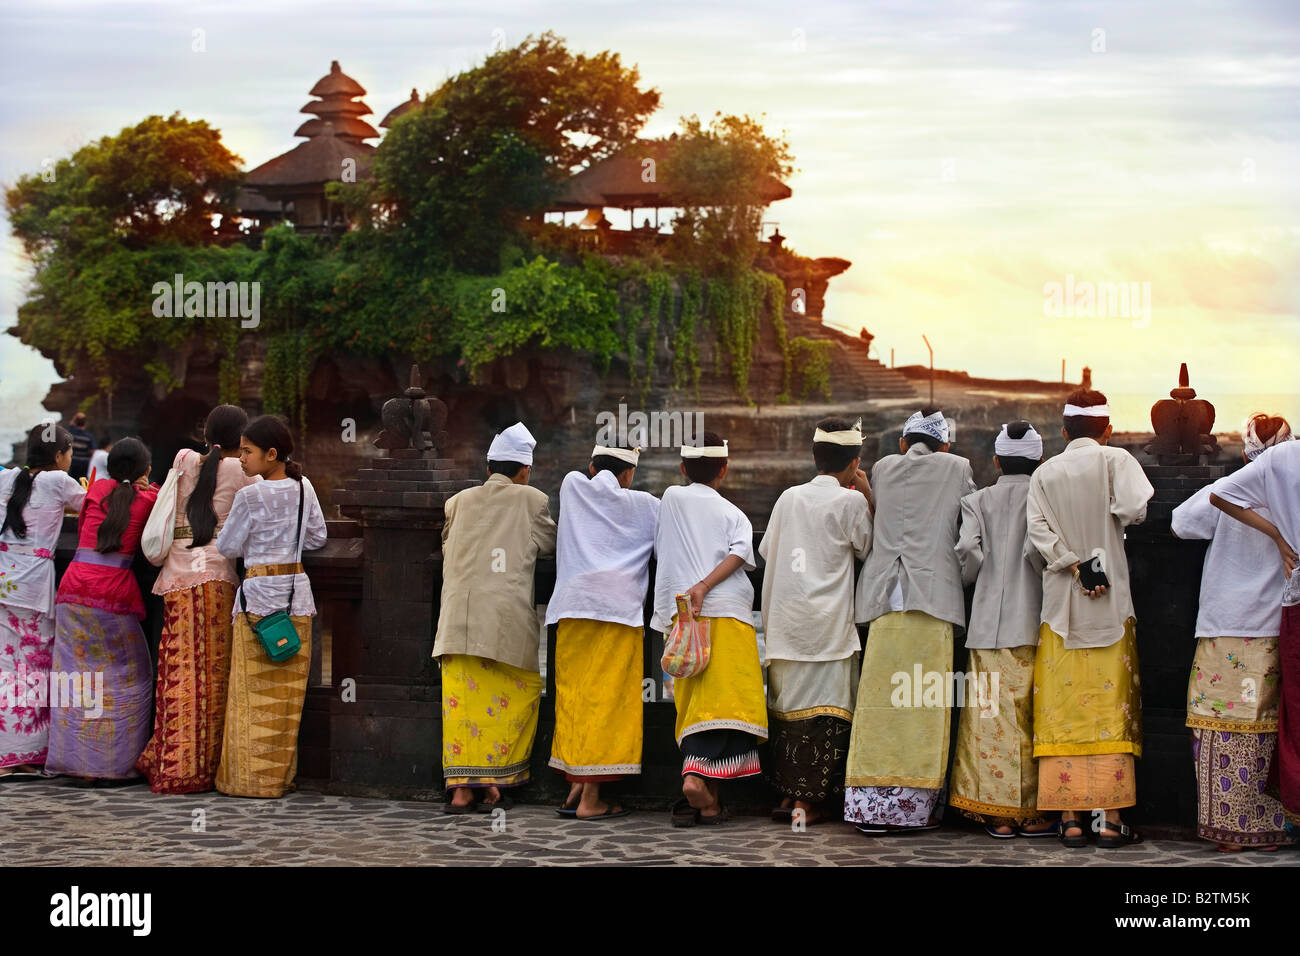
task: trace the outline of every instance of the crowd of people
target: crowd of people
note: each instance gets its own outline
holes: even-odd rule
[[[708,628],[708,665],[673,682],[683,795],[670,814],[675,826],[713,825],[729,818],[720,783],[763,775],[781,797],[772,819],[805,825],[842,818],[870,837],[936,829],[946,804],[981,822],[991,838],[1058,837],[1065,846],[1123,847],[1143,839],[1120,815],[1136,803],[1135,762],[1142,750],[1141,685],[1124,528],[1144,520],[1153,488],[1135,457],[1111,444],[1110,410],[1102,393],[1081,388],[1061,412],[1065,451],[1044,461],[1042,436],[1025,420],[1005,424],[994,442],[997,482],[977,491],[969,461],[950,452],[949,423],[939,408],[921,408],[904,422],[898,450],[863,473],[861,423],[825,418],[810,437],[815,477],[780,494],[760,544],[767,688],[754,623],[752,524],[720,491],[731,459],[727,440],[712,431],[681,449],[681,483],[658,496],[632,489],[640,448],[596,444],[585,469],[568,473],[560,484],[558,524],[549,514],[547,494],[529,485],[536,441],[522,422],[497,433],[487,452],[488,480],[449,499],[443,533],[444,579],[434,654],[443,672],[443,766],[450,814],[510,807],[507,789],[527,782],[541,694],[533,576],[538,556],[556,554],[557,572],[545,622],[555,625],[555,726],[549,764],[571,787],[559,815],[599,821],[629,813],[601,787],[642,772],[644,605],[655,560],[651,629],[667,634],[686,621]],[[1300,448],[1284,419],[1257,414],[1243,428],[1245,466],[1201,491],[1174,513],[1175,534],[1212,540],[1205,564],[1188,707],[1198,788],[1199,834],[1226,852],[1288,844],[1300,815],[1300,583],[1291,542],[1300,542]],[[969,671],[953,675],[956,639],[969,650]],[[953,705],[961,708],[955,746],[949,747]],[[968,621],[964,588],[974,586]]]
[[[250,421],[242,409],[223,404],[205,419],[205,453],[182,448],[169,471],[170,543],[150,558],[162,566],[152,591],[163,598],[164,617],[156,669],[141,625],[146,609],[132,565],[162,489],[149,481],[150,450],[135,437],[115,441],[94,481],[71,476],[77,445],[73,432],[51,423],[34,427],[28,435],[26,466],[0,472],[0,776],[68,775],[87,786],[145,778],[156,793],[187,793],[213,790],[234,796],[279,797],[292,788],[296,773],[298,732],[310,664],[312,591],[301,564],[301,551],[323,546],[327,529],[316,493],[291,456],[295,445],[283,421],[268,415]],[[280,614],[300,644],[291,657],[274,660],[265,648],[258,625]],[[54,555],[66,510],[77,512],[77,549],[56,588]],[[235,570],[239,557],[246,568],[242,586]]]
[[[1143,520],[1153,490],[1136,458],[1113,445],[1106,396],[1087,388],[1073,393],[1061,414],[1065,451],[1045,461],[1042,437],[1029,421],[1007,422],[994,442],[997,482],[977,490],[969,460],[951,453],[950,425],[940,409],[924,407],[905,420],[898,448],[863,472],[861,424],[830,417],[818,423],[810,441],[815,477],[780,494],[759,547],[767,680],[754,626],[754,536],[750,520],[721,494],[731,456],[727,439],[711,431],[680,449],[682,482],[658,496],[632,488],[641,449],[597,443],[586,466],[563,477],[556,523],[544,492],[529,484],[536,441],[522,422],[495,435],[487,452],[487,481],[453,495],[445,505],[443,583],[433,654],[441,666],[443,773],[449,814],[510,807],[508,789],[527,783],[542,691],[533,575],[538,556],[556,554],[557,576],[545,623],[555,625],[555,730],[548,764],[570,784],[560,815],[591,822],[628,814],[602,787],[642,772],[645,604],[654,560],[652,629],[667,634],[687,621],[708,637],[708,666],[672,683],[683,791],[670,816],[674,826],[718,825],[730,817],[719,784],[763,775],[781,797],[772,819],[805,826],[840,819],[872,837],[937,828],[946,805],[982,822],[991,838],[1058,837],[1065,846],[1121,847],[1142,840],[1120,815],[1136,803],[1134,763],[1142,748],[1140,672],[1123,528]],[[180,450],[163,487],[149,483],[150,450],[135,437],[114,441],[93,481],[72,477],[78,437],[53,423],[30,430],[26,466],[0,472],[0,776],[66,774],[88,785],[146,777],[152,791],[278,798],[293,787],[315,607],[300,555],[326,542],[324,515],[282,420],[221,405],[205,420],[206,451]],[[1300,448],[1284,419],[1257,414],[1243,428],[1245,466],[1198,492],[1173,513],[1179,537],[1208,539],[1187,710],[1198,791],[1198,833],[1225,851],[1289,844],[1300,815],[1300,579],[1291,542],[1300,543]],[[156,506],[172,531],[154,589],[165,609],[156,673],[143,631],[144,603],[131,566]],[[66,510],[79,514],[76,556],[56,587],[54,553]],[[955,642],[964,639],[969,669],[954,675]],[[86,684],[69,700],[69,674]]]

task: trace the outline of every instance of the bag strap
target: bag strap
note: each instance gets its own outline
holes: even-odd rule
[[[305,491],[301,479],[298,480],[300,493],[297,514],[297,520],[295,534],[296,546],[294,563],[301,562],[301,550],[302,540],[301,533],[305,496]],[[252,630],[252,625],[249,621],[244,592],[244,585],[247,577],[241,577],[241,584],[239,592],[241,611],[245,616],[245,622]],[[296,572],[291,578],[291,591],[288,606],[288,612],[292,614],[292,603],[296,586]]]

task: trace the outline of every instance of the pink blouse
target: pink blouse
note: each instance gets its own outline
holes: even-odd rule
[[[192,539],[177,537],[168,552],[152,590],[155,595],[198,586],[209,581],[225,581],[233,585],[239,584],[234,561],[223,556],[216,548],[217,534],[227,518],[236,494],[242,488],[261,479],[245,475],[237,457],[227,457],[220,462],[212,502],[218,525],[210,542],[206,546],[191,548]],[[197,483],[202,463],[200,454],[190,449],[182,449],[177,455],[172,466],[179,471],[177,488],[176,527],[188,527],[187,505]]]
[[[56,603],[69,603],[102,609],[114,614],[132,614],[141,619],[145,618],[145,608],[139,586],[130,566],[119,568],[73,560],[59,584]],[[94,550],[99,528],[106,516],[106,500],[118,483],[106,477],[96,481],[87,491],[84,508],[79,522],[78,549]],[[133,558],[138,548],[143,530],[158,494],[159,486],[151,485],[147,490],[135,489],[128,526],[123,533],[121,549],[104,557],[123,555]]]

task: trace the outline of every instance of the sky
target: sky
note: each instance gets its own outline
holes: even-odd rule
[[[1299,20],[1285,3],[905,2],[615,2],[296,2],[292,0],[106,3],[47,1],[0,9],[0,182],[7,184],[84,144],[155,114],[207,119],[249,169],[292,147],[309,87],[337,60],[366,90],[373,125],[415,87],[423,94],[504,44],[552,29],[577,52],[617,51],[663,98],[644,135],[667,135],[684,115],[761,114],[769,133],[787,132],[796,160],[792,197],[767,210],[797,253],[849,259],[853,267],[830,283],[824,320],[849,330],[870,329],[883,362],[926,363],[928,335],[937,365],[987,377],[1058,379],[1078,380],[1083,365],[1110,399],[1117,429],[1147,429],[1149,405],[1175,385],[1179,361],[1189,363],[1193,387],[1219,407],[1218,429],[1233,430],[1256,409],[1300,419],[1300,225]],[[10,336],[0,334],[0,442],[46,417],[39,402],[56,376],[51,364]],[[0,330],[12,326],[31,267],[1,221]],[[1149,307],[1135,314],[1080,315],[1081,299],[1053,295],[1053,282],[1077,295],[1118,283]]]

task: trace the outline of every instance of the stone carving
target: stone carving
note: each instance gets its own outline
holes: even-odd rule
[[[445,427],[448,412],[445,404],[436,398],[427,398],[421,383],[418,365],[413,365],[410,374],[410,384],[401,397],[389,398],[381,410],[382,431],[373,443],[378,447],[392,452],[411,448],[422,453],[448,447],[448,437]],[[430,443],[426,445],[426,432]]]
[[[1196,390],[1190,387],[1187,365],[1182,362],[1179,374],[1179,386],[1170,391],[1170,398],[1157,401],[1151,408],[1151,422],[1157,437],[1144,447],[1148,453],[1155,455],[1160,464],[1198,464],[1202,458],[1216,456],[1219,450],[1217,440],[1212,433],[1215,417],[1214,405],[1203,399],[1196,399]]]

